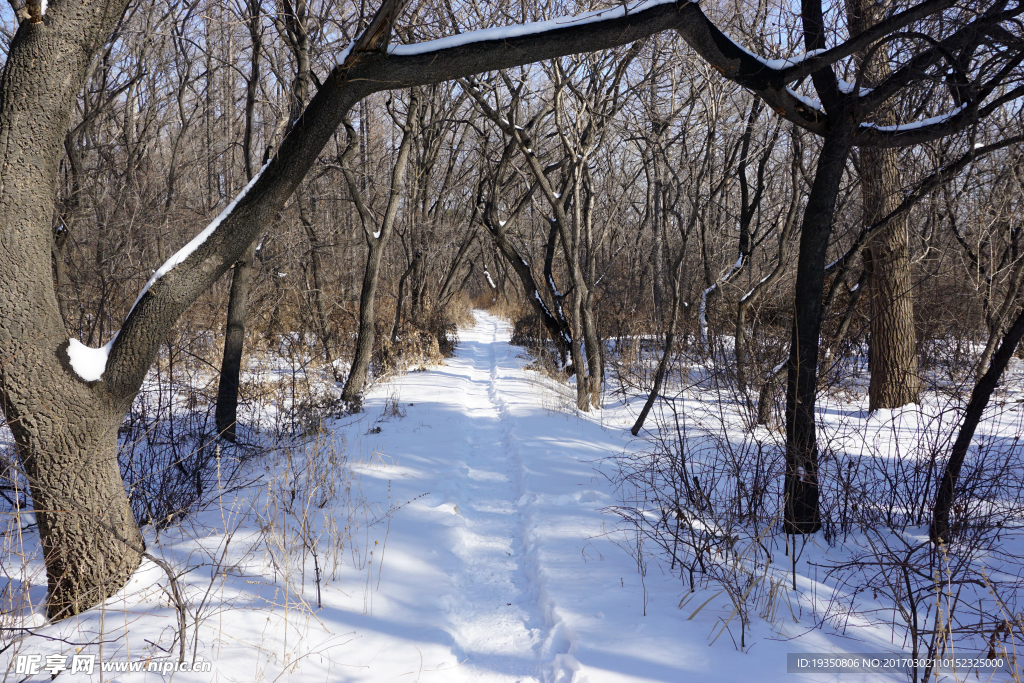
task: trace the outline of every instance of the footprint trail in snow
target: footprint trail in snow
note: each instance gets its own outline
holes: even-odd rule
[[[371,587],[372,596],[352,595],[352,602],[372,605],[367,614],[349,620],[361,640],[360,651],[373,653],[354,665],[353,681],[409,680],[486,683],[588,683],[630,681],[679,681],[684,673],[709,670],[703,634],[686,644],[679,642],[678,579],[668,581],[672,597],[644,614],[643,592],[633,559],[616,544],[624,539],[611,533],[615,522],[602,512],[615,501],[612,487],[598,470],[602,459],[620,453],[630,440],[623,427],[603,428],[594,421],[551,409],[562,400],[548,381],[525,369],[521,349],[509,345],[510,326],[498,318],[477,310],[475,327],[460,331],[457,356],[426,372],[411,372],[368,398],[361,434],[348,437],[351,445],[372,456],[360,470],[364,492],[390,491],[393,505],[413,500],[394,515],[385,540],[382,526],[374,527],[369,538],[384,543],[380,588]],[[384,407],[398,404],[399,416]]]

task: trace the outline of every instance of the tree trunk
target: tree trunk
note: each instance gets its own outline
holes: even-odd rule
[[[7,391],[5,407],[32,495],[47,572],[49,592],[47,614],[53,621],[77,614],[117,592],[139,565],[143,542],[126,495],[117,460],[117,434],[124,412],[109,404],[92,386],[85,386],[68,376],[67,368],[55,364],[35,369],[40,385],[20,395]],[[38,401],[45,402],[46,410],[38,410]],[[40,390],[44,384],[52,390]]]
[[[950,513],[959,475],[968,450],[983,413],[1010,359],[1024,334],[1024,310],[1023,308],[1001,341],[999,348],[994,355],[990,366],[974,387],[965,414],[963,423],[951,450],[951,454],[938,489],[930,532],[930,537],[933,543],[948,543],[950,534]]]
[[[824,140],[803,220],[799,252],[790,353],[787,366],[785,510],[784,525],[787,533],[807,534],[816,532],[820,527],[818,469],[818,451],[815,429],[815,414],[819,344],[823,307],[822,299],[827,250],[840,183],[852,144],[853,120],[848,111],[838,114],[833,128]]]
[[[373,350],[375,336],[374,323],[375,298],[378,284],[380,263],[385,244],[377,238],[370,245],[364,272],[360,297],[359,320],[356,348],[350,371],[341,395],[342,399],[351,404],[358,406],[360,402],[360,395],[366,383]]]
[[[0,158],[0,215],[4,216],[0,237],[0,339],[0,399],[30,488],[46,565],[49,590],[47,613],[53,620],[76,614],[117,591],[139,564],[142,543],[121,479],[117,461],[117,429],[130,403],[97,382],[84,383],[69,366],[67,337],[54,289],[52,266],[52,218],[58,166],[68,125],[92,55],[77,42],[102,44],[126,2],[95,3],[55,26],[23,20],[11,44],[0,85]]]
[[[640,413],[631,430],[633,436],[638,435],[644,424],[648,415],[659,395],[668,367],[674,342],[678,320],[680,304],[680,289],[678,268],[682,260],[682,256],[685,252],[685,244],[680,250],[680,256],[674,265],[672,281],[672,306],[669,323],[666,331],[662,356],[657,367],[651,391]]]
[[[873,236],[867,247],[868,290],[870,307],[869,394],[869,410],[895,408],[920,401],[920,380],[918,372],[908,237],[908,215],[902,214]],[[900,203],[897,150],[864,148],[861,152],[861,185],[865,225],[870,225],[896,210]]]
[[[908,215],[901,214],[872,236],[867,246],[866,265],[870,309],[869,388],[869,410],[888,409],[918,402],[920,395],[920,379],[918,374],[908,235]],[[872,225],[896,210],[902,202],[897,150],[890,148],[863,148],[860,157],[860,181],[864,226]],[[847,15],[851,34],[861,33],[882,19],[890,3],[886,0],[847,0]],[[862,52],[855,58],[862,75],[858,82],[872,88],[891,74],[887,50],[883,47],[873,52]],[[895,124],[891,105],[883,105],[876,113],[875,120],[879,125]],[[870,54],[869,62],[863,61]]]
[[[415,256],[400,278],[398,286],[394,321],[390,338],[392,346],[397,342],[400,330],[404,303],[406,282],[409,276],[418,265],[422,255],[422,251],[417,251]]]
[[[571,294],[571,340],[569,345],[571,358],[576,379],[577,408],[582,411],[589,411],[591,399],[591,394],[581,341],[583,336],[581,314],[583,294],[581,288],[575,287]]]
[[[518,277],[525,296],[544,327],[555,346],[563,363],[570,350],[572,335],[571,331],[564,322],[564,316],[557,317],[548,309],[543,300],[530,267],[516,249],[509,239],[504,227],[485,210],[482,214],[482,220],[490,235],[495,246]]]
[[[233,444],[236,440],[237,408],[247,309],[251,275],[256,248],[254,241],[239,261],[234,264],[227,314],[225,339],[215,412],[215,425],[218,433]],[[256,173],[254,161],[253,144],[254,113],[258,83],[260,78],[260,55],[262,43],[260,25],[260,0],[250,0],[249,5],[250,14],[249,25],[252,48],[250,72],[246,90],[245,125],[243,136],[243,159],[247,177],[250,181]],[[175,158],[183,135],[179,135],[175,142],[172,164]],[[179,90],[179,108],[184,89]],[[168,193],[167,204],[169,209],[171,197]],[[182,133],[186,124],[183,118]]]
[[[334,334],[328,311],[323,275],[324,271],[321,252],[323,247],[314,222],[309,210],[301,194],[297,194],[297,203],[299,207],[300,220],[303,225],[310,247],[310,264],[312,271],[314,289],[312,293],[314,308],[316,312],[321,344],[325,359],[329,364],[337,358],[334,343]]]
[[[219,380],[215,417],[216,428],[219,434],[229,441],[236,442],[237,410],[241,363],[244,345],[245,329],[245,322],[253,261],[255,257],[255,243],[253,243],[242,258],[234,266],[227,316],[227,325],[224,350]]]
[[[342,392],[342,399],[355,407],[361,404],[360,398],[367,379],[375,339],[374,322],[374,305],[379,276],[380,262],[394,227],[403,188],[405,174],[410,154],[419,99],[412,89],[408,106],[407,118],[395,165],[392,171],[390,192],[384,216],[378,224],[364,203],[357,179],[351,167],[351,161],[359,146],[359,137],[354,128],[346,122],[349,142],[342,159],[342,168],[350,193],[358,211],[368,250],[360,298],[359,327],[355,353],[350,371]]]

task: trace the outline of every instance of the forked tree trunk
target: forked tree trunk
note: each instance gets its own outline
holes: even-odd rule
[[[13,433],[19,458],[28,479],[43,548],[49,587],[48,615],[55,619],[81,612],[119,589],[139,564],[142,542],[127,499],[117,463],[117,430],[132,398],[116,394],[99,382],[84,383],[68,365],[67,337],[55,294],[51,260],[53,199],[56,194],[57,165],[62,154],[66,131],[92,55],[83,45],[101,45],[127,4],[123,0],[85,7],[55,26],[23,20],[11,44],[0,85],[0,213],[4,219],[0,235],[0,394],[5,418]]]
[[[345,123],[349,138],[348,146],[342,158],[342,168],[350,193],[358,211],[368,251],[361,291],[358,334],[355,353],[350,371],[341,395],[343,400],[358,408],[368,375],[375,337],[375,318],[374,307],[381,260],[392,233],[397,215],[413,139],[419,99],[412,90],[405,126],[396,161],[392,172],[389,199],[384,215],[378,224],[364,203],[357,179],[351,167],[351,161],[359,145],[359,136],[350,124]]]

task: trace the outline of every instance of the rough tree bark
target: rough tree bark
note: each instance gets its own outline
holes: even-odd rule
[[[68,340],[56,298],[51,262],[52,222],[58,165],[71,115],[92,57],[123,13],[128,0],[86,3],[72,12],[22,21],[12,42],[0,85],[0,213],[3,217],[0,233],[0,384],[0,397],[30,487],[46,564],[49,588],[48,615],[55,619],[76,613],[114,593],[138,566],[143,546],[120,476],[116,454],[117,430],[131,399],[100,383],[79,382],[72,373],[67,356]]]
[[[903,214],[875,233],[868,243],[865,255],[870,308],[869,393],[869,410],[897,408],[920,400],[920,379],[918,375],[908,232],[909,215]],[[864,225],[872,225],[897,209],[902,199],[897,150],[890,148],[860,150],[860,186]],[[878,3],[873,0],[847,0],[847,15],[851,33],[861,33],[880,20],[889,9],[889,2]],[[859,54],[856,61],[861,72],[860,80],[867,87],[875,87],[891,74],[886,48],[883,44],[874,51]],[[896,123],[891,106],[882,106],[873,117],[879,125],[892,125]]]

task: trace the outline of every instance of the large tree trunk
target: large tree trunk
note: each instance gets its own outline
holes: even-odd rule
[[[904,213],[895,218],[873,236],[867,245],[866,260],[870,308],[869,391],[869,410],[896,408],[919,400],[920,386],[917,363],[908,232],[908,215]],[[863,148],[860,157],[860,181],[864,225],[872,225],[895,211],[901,203],[900,180],[897,150],[890,148]],[[847,13],[851,35],[862,32],[881,19],[889,3],[870,0],[847,0]],[[874,52],[869,62],[864,62],[865,53],[858,55],[856,61],[862,72],[864,86],[873,87],[890,75],[888,55],[883,47]],[[890,106],[884,105],[874,116],[877,123],[887,125],[896,123]]]
[[[868,245],[866,258],[870,307],[869,394],[869,410],[896,408],[920,400],[920,380],[918,372],[908,237],[908,218],[905,214],[893,220],[873,237]],[[861,152],[861,183],[866,225],[870,225],[897,209],[900,203],[897,151],[892,149],[868,149]]]
[[[125,493],[117,462],[117,429],[131,400],[118,397],[101,384],[83,382],[68,365],[68,341],[55,294],[51,260],[51,226],[58,165],[70,116],[93,53],[84,47],[102,43],[127,2],[96,3],[57,24],[22,22],[11,45],[0,87],[0,212],[4,223],[0,235],[0,343],[0,397],[32,495],[47,571],[49,590],[48,615],[55,619],[80,612],[118,590],[138,565],[143,545]]]
[[[39,385],[19,396],[7,391],[5,407],[30,487],[47,572],[49,593],[47,615],[55,620],[79,613],[115,593],[138,566],[144,546],[123,486],[117,458],[117,434],[124,412],[108,403],[93,386],[87,386],[68,376],[68,369],[50,361],[48,367],[37,367],[33,373]]]

